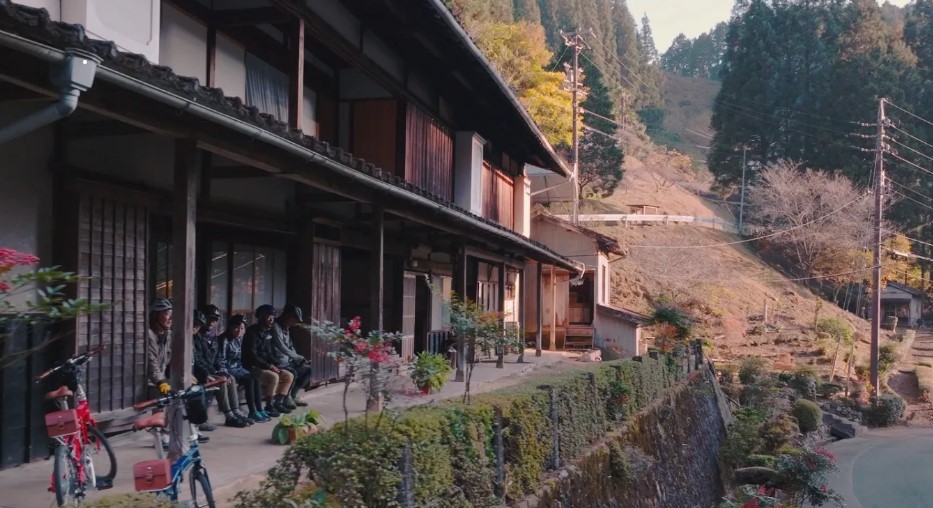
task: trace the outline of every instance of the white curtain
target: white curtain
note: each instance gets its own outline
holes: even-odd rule
[[[247,51],[245,60],[246,66],[246,101],[248,105],[257,107],[261,112],[270,114],[280,121],[288,122],[288,76]]]

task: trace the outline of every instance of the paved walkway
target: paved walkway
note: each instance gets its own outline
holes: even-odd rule
[[[901,427],[869,432],[862,437],[838,441],[826,447],[837,456],[839,470],[830,478],[830,486],[844,497],[847,508],[920,508],[933,507],[933,428],[909,428]]]
[[[241,490],[255,487],[267,471],[283,453],[286,447],[270,444],[274,421],[242,429],[221,427],[210,433],[211,441],[201,447],[202,455],[208,469],[219,507],[232,507],[231,497]],[[515,355],[508,356],[504,369],[495,369],[495,363],[483,362],[475,367],[471,385],[471,393],[476,394],[523,382],[530,371],[561,371],[588,364],[568,360],[576,358],[579,354],[545,351],[543,357],[534,357],[534,350],[526,351],[525,364],[517,364]],[[52,467],[52,461],[39,461],[0,472],[0,508],[46,508],[55,505],[53,495],[47,491]],[[133,491],[132,464],[153,458],[152,438],[147,432],[123,434],[112,439],[118,463],[118,472],[114,488],[108,491],[92,492],[88,499],[95,499],[108,494]],[[440,393],[426,396],[414,393],[414,388],[407,374],[403,373],[393,382],[391,407],[407,407],[463,396],[464,383],[449,382]],[[328,425],[343,420],[342,401],[343,384],[334,384],[307,392],[301,397],[310,404],[307,409],[315,409],[325,417]],[[365,406],[365,397],[360,387],[352,387],[348,399],[351,417],[362,414]],[[222,417],[216,413],[210,418],[213,423],[222,422]]]

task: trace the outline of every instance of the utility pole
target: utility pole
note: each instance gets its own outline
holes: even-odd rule
[[[573,189],[573,197],[571,218],[574,225],[578,224],[579,208],[579,196],[580,192],[578,175],[579,165],[579,138],[578,134],[579,90],[580,86],[579,79],[579,55],[587,46],[582,34],[578,32],[560,32],[567,46],[573,48],[573,61],[571,73],[572,110],[573,114],[572,123],[572,150],[573,156],[571,177]]]
[[[740,236],[743,231],[744,210],[746,183],[746,161],[747,147],[743,145],[742,173],[742,181],[738,227],[738,232]]]
[[[881,98],[879,104],[877,119],[877,133],[875,163],[876,178],[874,191],[875,205],[873,240],[874,240],[873,259],[872,294],[871,317],[871,343],[870,372],[872,388],[872,396],[877,398],[879,390],[879,343],[881,319],[881,262],[882,240],[883,198],[885,181],[884,162],[883,156],[884,152],[885,99]]]

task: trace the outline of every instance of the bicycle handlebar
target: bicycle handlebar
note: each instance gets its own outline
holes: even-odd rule
[[[83,354],[74,356],[63,362],[61,364],[51,368],[37,376],[35,380],[37,383],[45,379],[52,374],[67,366],[78,366],[90,360],[90,358],[99,354],[106,349],[106,346],[99,346],[89,350]]]
[[[188,394],[191,388],[188,389],[169,394],[164,397],[149,400],[137,403],[132,406],[135,411],[141,411],[153,407],[162,407],[168,405],[173,401],[183,397]],[[193,385],[195,386],[199,386],[206,390],[226,383],[228,378],[224,377],[221,377],[201,385]]]

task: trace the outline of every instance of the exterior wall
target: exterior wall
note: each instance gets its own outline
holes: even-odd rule
[[[601,253],[598,256],[598,266],[596,284],[596,302],[603,305],[610,305],[612,285],[611,280],[612,269],[610,269],[608,257]]]
[[[482,215],[482,184],[484,139],[474,132],[466,131],[460,131],[455,134],[454,157],[454,204],[478,215]]]
[[[245,57],[245,49],[237,43],[222,34],[218,34],[216,39],[215,86],[223,89],[225,95],[239,97],[244,100],[246,95],[245,88],[246,80]]]
[[[112,41],[122,50],[143,55],[151,62],[160,63],[160,13],[162,5],[162,0],[64,0],[60,2],[62,21],[83,25],[89,37]]]
[[[160,36],[160,64],[171,67],[176,74],[198,78],[201,84],[207,84],[206,72],[207,64],[207,28],[198,21],[188,16],[166,2],[162,9]]]
[[[638,356],[641,352],[641,341],[642,329],[629,321],[611,315],[597,309],[594,324],[595,331],[594,338],[594,345],[598,347],[618,349],[623,357]]]
[[[131,183],[143,184],[157,189],[168,190],[173,188],[173,171],[174,143],[172,139],[153,135],[126,135],[117,137],[109,136],[92,137],[73,141],[69,146],[68,162],[79,168],[113,177]]]
[[[892,306],[905,305],[909,299],[909,304],[908,308],[909,312],[908,318],[906,324],[902,320],[898,325],[914,326],[917,320],[921,318],[923,301],[920,297],[909,292],[893,286],[888,285],[882,291],[881,298],[883,306]]]
[[[61,21],[61,0],[17,0],[16,3],[37,8],[44,8],[49,14],[51,20],[56,21]]]
[[[522,236],[531,237],[531,180],[523,174],[515,177],[514,182],[514,210],[513,214],[514,226],[514,231]]]
[[[522,274],[526,281],[527,301],[525,306],[524,319],[525,326],[524,327],[526,334],[537,332],[537,299],[540,295],[543,299],[544,295],[539,293],[539,286],[537,276],[537,269],[538,263],[533,261],[527,261]]]
[[[43,266],[52,265],[52,178],[48,167],[53,139],[53,127],[46,127],[0,145],[0,197],[0,246],[38,255]],[[39,103],[26,103],[11,107],[3,106],[0,110],[0,127],[39,107]],[[25,302],[26,298],[13,296],[10,300],[15,305]]]
[[[251,178],[247,179],[216,179],[211,182],[211,202],[239,205],[282,214],[287,212],[288,202],[293,198],[296,184],[288,180],[269,178]]]
[[[539,219],[533,219],[531,226],[531,237],[535,240],[544,244],[560,254],[585,264],[588,270],[594,270],[598,265],[598,252],[594,241],[585,235],[571,231],[552,223]]]

